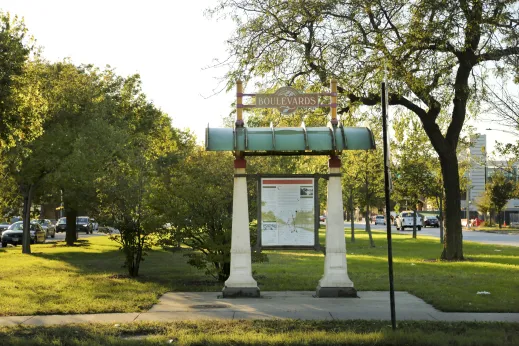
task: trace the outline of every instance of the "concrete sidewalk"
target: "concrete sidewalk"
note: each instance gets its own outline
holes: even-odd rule
[[[367,291],[358,293],[359,298],[313,298],[315,292],[309,291],[291,292],[261,292],[261,298],[246,298],[224,299],[220,298],[220,293],[210,292],[167,293],[160,298],[159,303],[153,306],[147,313],[119,313],[31,316],[0,317],[0,325],[4,326],[21,324],[26,325],[47,325],[96,322],[103,323],[121,323],[137,321],[167,321],[213,319],[277,319],[326,320],[350,320],[354,319],[373,320],[390,320],[389,292]],[[396,310],[396,320],[465,321],[486,321],[519,322],[519,313],[446,313],[437,310],[422,300],[406,292],[395,292]]]

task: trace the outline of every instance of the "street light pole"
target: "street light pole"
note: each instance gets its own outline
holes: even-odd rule
[[[500,129],[499,129],[488,128],[484,130],[491,131],[499,131],[511,134],[515,136],[518,136],[519,138],[519,133],[517,132],[511,131]]]

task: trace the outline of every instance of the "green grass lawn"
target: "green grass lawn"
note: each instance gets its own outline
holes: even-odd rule
[[[397,330],[393,332],[387,322],[377,321],[303,321],[285,320],[263,321],[245,321],[193,321],[166,323],[136,323],[116,325],[100,324],[88,324],[41,327],[20,326],[14,327],[0,327],[0,339],[2,345],[82,345],[86,346],[103,345],[245,345],[376,345],[416,345],[427,346],[462,345],[514,346],[519,344],[519,323],[472,323],[460,322],[456,323],[434,322],[400,322]]]
[[[123,257],[116,244],[103,236],[82,240],[79,247],[66,247],[63,243],[32,245],[32,255],[22,255],[20,247],[0,249],[0,291],[2,295],[0,302],[0,316],[15,315],[145,311],[158,301],[159,296],[168,291],[220,291],[224,285],[187,264],[181,252],[169,252],[158,249],[151,251],[141,266],[141,278],[129,279],[122,265]],[[430,237],[420,236],[416,241],[408,234],[393,234],[393,243],[395,290],[411,292],[442,311],[519,312],[519,248],[502,246],[487,245],[465,242],[464,249],[467,262],[444,262],[437,260],[442,250],[438,240]],[[323,273],[324,257],[322,253],[310,251],[268,251],[269,262],[253,264],[254,275],[262,291],[295,290],[314,290]],[[356,230],[357,243],[351,243],[347,232],[348,270],[350,277],[359,291],[378,290],[388,291],[387,248],[384,233],[373,233],[377,247],[370,249],[366,233]],[[489,291],[491,295],[478,295],[477,291]],[[320,239],[324,245],[324,230]]]

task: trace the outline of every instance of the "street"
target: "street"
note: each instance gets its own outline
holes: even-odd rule
[[[59,232],[61,233],[56,233],[55,238],[51,238],[49,236],[46,240],[47,243],[52,242],[65,241],[65,232]],[[85,232],[79,232],[78,234],[78,238],[81,239],[100,236],[104,236],[107,234],[95,232],[92,234],[85,234]]]
[[[505,245],[519,247],[519,234],[501,234],[484,232],[470,231],[463,231],[463,240],[477,242],[486,244]],[[423,228],[417,232],[419,236],[424,235],[431,236],[440,239],[440,232],[439,228]],[[56,242],[65,240],[65,233],[56,233],[55,238],[47,238],[45,242]],[[80,231],[79,235],[79,239],[101,236],[106,236],[105,233],[94,232],[93,234],[86,234]],[[392,234],[412,234],[412,229],[406,229],[406,231],[397,231],[395,226],[392,226]],[[371,229],[378,231],[386,231],[386,225],[377,225],[371,224]],[[365,223],[356,222],[354,225],[356,230],[365,229]],[[345,222],[345,229],[350,230],[350,222]],[[321,225],[325,226],[325,223],[321,221]]]
[[[519,247],[519,234],[502,234],[473,231],[463,231],[463,240],[477,242],[486,244],[503,245],[514,246]],[[425,235],[440,238],[440,228],[422,228],[421,231],[417,231],[418,235]],[[392,226],[392,233],[401,234],[412,234],[412,229],[407,229],[404,231],[397,231],[395,226]],[[377,225],[371,224],[371,230],[385,231],[387,226],[385,225]],[[355,222],[355,229],[365,229],[365,223],[359,223]],[[345,222],[345,228],[350,230],[350,222]]]

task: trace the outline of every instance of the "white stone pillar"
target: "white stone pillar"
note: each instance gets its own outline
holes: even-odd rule
[[[329,161],[329,173],[336,175],[329,177],[327,189],[327,208],[326,231],[326,249],[324,269],[324,274],[320,281],[316,291],[318,297],[356,297],[357,293],[354,287],[353,282],[349,279],[347,271],[346,250],[342,193],[342,187],[340,174],[341,162],[338,157],[331,157]]]
[[[248,203],[247,192],[247,182],[245,176],[234,177],[233,205],[232,228],[231,252],[230,275],[223,290],[223,298],[236,297],[260,297],[260,292],[257,283],[252,276],[251,252],[249,228]],[[246,170],[246,161],[242,158],[237,158],[234,163],[235,169],[235,174],[245,174]]]

